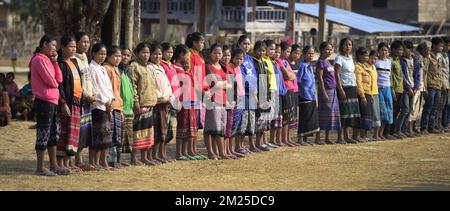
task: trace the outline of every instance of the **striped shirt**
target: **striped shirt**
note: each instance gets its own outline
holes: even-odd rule
[[[383,60],[377,60],[375,64],[376,69],[378,74],[378,78],[377,82],[379,87],[391,87],[391,73],[392,63],[390,59],[387,59]]]

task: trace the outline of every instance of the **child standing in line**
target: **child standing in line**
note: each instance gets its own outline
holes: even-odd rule
[[[148,62],[150,58],[150,47],[144,43],[139,43],[134,51],[136,57],[136,61],[130,64],[130,77],[133,85],[134,101],[134,113],[135,117],[133,123],[133,133],[134,135],[131,159],[131,165],[139,165],[144,164],[153,166],[159,164],[148,159],[148,153],[154,144],[153,113],[153,109],[157,102],[157,95],[155,91],[156,89],[155,76],[148,66]],[[140,150],[141,152],[141,163],[136,160],[136,153]]]
[[[226,68],[227,75],[227,79],[228,83],[232,85],[232,89],[227,90],[227,105],[230,106],[226,108],[227,114],[227,123],[225,129],[224,136],[225,154],[229,157],[233,159],[237,159],[238,158],[235,154],[232,141],[231,140],[233,136],[232,132],[233,126],[234,109],[236,105],[236,101],[234,95],[236,89],[235,85],[236,79],[234,76],[235,72],[231,66],[231,62],[232,54],[230,47],[226,45],[222,46],[223,56],[220,62],[221,65]]]
[[[282,133],[282,141],[281,146],[285,145],[289,147],[294,147],[299,145],[294,142],[290,140],[290,132],[291,126],[295,126],[297,120],[298,96],[298,90],[297,79],[295,73],[291,67],[288,60],[291,54],[292,48],[287,42],[282,42],[280,45],[281,49],[281,53],[280,58],[277,62],[283,75],[284,83],[287,90],[286,94],[282,98],[282,120],[283,118],[282,126],[283,124]]]
[[[179,99],[181,106],[180,110],[177,116],[176,149],[176,160],[196,160],[193,146],[197,137],[198,129],[197,116],[195,108],[195,105],[197,101],[194,88],[194,75],[191,69],[190,60],[190,53],[189,48],[185,45],[178,45],[175,49],[172,61],[174,63],[174,67],[177,73],[177,77],[179,82],[179,89],[176,90],[174,94]]]
[[[214,154],[213,145],[207,146],[209,159],[213,160],[222,159],[231,159],[225,152],[224,137],[225,130],[227,123],[227,113],[226,109],[227,105],[227,99],[226,90],[232,88],[231,84],[228,84],[226,68],[221,65],[219,61],[223,58],[222,46],[217,44],[211,45],[210,54],[210,64],[208,64],[206,68],[207,74],[207,81],[210,85],[211,95],[212,93],[211,100],[206,101],[205,129],[205,135],[208,134],[212,137],[212,141],[217,144],[218,154]]]
[[[419,90],[420,84],[420,64],[414,55],[414,44],[410,41],[406,40],[402,42],[405,48],[404,47],[404,52],[400,62],[404,77],[404,87],[406,94],[408,104],[406,105],[407,109],[402,113],[403,117],[402,123],[400,131],[404,133],[407,137],[414,137],[418,136],[410,129],[410,116],[412,112],[414,104],[413,103],[414,97]]]
[[[173,47],[168,43],[161,43],[163,53],[162,54],[161,66],[164,68],[166,75],[170,83],[173,94],[179,89],[179,83],[176,71],[171,61],[174,53]],[[178,112],[177,108],[179,103],[176,96],[174,97],[168,112],[168,130],[166,138],[164,141],[164,146],[162,158],[167,161],[170,162],[176,161],[168,158],[167,153],[167,145],[174,137],[174,133],[173,128],[175,123],[175,119]]]
[[[96,100],[92,105],[93,138],[93,140],[91,148],[95,154],[94,163],[90,163],[96,166],[96,168],[102,168],[106,170],[113,170],[113,168],[109,166],[107,159],[108,155],[108,150],[112,143],[111,118],[112,106],[114,102],[114,94],[110,79],[106,70],[101,64],[103,64],[107,55],[107,50],[105,45],[98,43],[92,47],[93,59],[89,67],[92,72],[93,87],[96,91]]]
[[[133,96],[134,98],[133,88],[131,79],[129,75],[129,63],[133,52],[129,49],[123,48],[121,50],[122,57],[121,64],[119,64],[120,78],[120,95],[123,101],[123,108],[124,118],[122,132],[122,149],[121,153],[117,153],[119,161],[122,153],[131,153],[132,148],[131,148],[133,141],[133,126],[134,112],[133,114],[134,101]],[[130,165],[124,162],[120,162],[122,166],[128,166]]]
[[[335,72],[334,68],[328,60],[331,55],[333,51],[333,46],[328,42],[321,43],[319,48],[320,52],[320,57],[316,64],[316,71],[319,89],[318,112],[319,110],[319,121],[321,130],[325,130],[325,141],[316,142],[316,144],[335,144],[336,142],[329,140],[329,131],[341,131],[341,126],[339,104],[337,91]],[[337,143],[341,143],[343,142],[341,133],[339,132]],[[318,132],[318,133],[320,137],[320,132]]]
[[[377,80],[375,71],[372,65],[369,64],[369,54],[364,47],[361,47],[356,51],[357,61],[355,68],[358,96],[359,94],[359,100],[361,117],[360,128],[360,137],[359,142],[367,142],[367,131],[373,129],[373,113],[372,109],[373,103],[373,96],[378,93],[378,88],[376,85]]]
[[[373,102],[372,106],[373,118],[373,137],[369,140],[373,141],[377,141],[381,139],[379,135],[379,129],[381,125],[380,108],[380,103],[379,99],[380,99],[379,95],[378,78],[377,67],[376,69],[375,64],[378,58],[377,57],[377,53],[375,50],[371,50],[369,54],[369,63],[375,71],[376,76],[372,76],[377,78],[376,85],[378,94],[372,96]]]
[[[123,105],[123,101],[120,94],[120,88],[121,84],[120,77],[120,73],[118,67],[122,60],[122,56],[120,48],[116,46],[113,46],[108,49],[107,54],[106,63],[104,66],[107,71],[109,77],[111,82],[115,100],[112,105],[112,117],[111,121],[112,139],[112,144],[109,150],[109,165],[115,168],[122,168],[121,162],[120,160],[121,156],[122,138],[122,131],[124,118]]]
[[[404,48],[402,42],[397,40],[391,43],[391,62],[392,60],[391,80],[393,92],[393,97],[394,103],[393,103],[395,124],[391,126],[391,132],[394,137],[398,139],[402,139],[407,136],[403,133],[402,134],[401,128],[405,121],[404,122],[405,115],[408,111],[409,107],[409,100],[408,93],[405,92],[404,87],[404,79],[403,72],[401,66],[400,60],[403,55]]]
[[[168,160],[164,159],[167,149],[165,148],[169,127],[169,111],[172,106],[170,102],[174,102],[174,96],[172,92],[171,83],[167,77],[164,69],[161,65],[162,55],[162,46],[158,44],[153,44],[150,50],[151,54],[150,59],[149,68],[155,76],[157,99],[157,103],[154,110],[155,144],[151,150],[151,159],[157,162],[162,163],[168,163]]]
[[[198,105],[196,106],[198,115],[199,117],[197,122],[199,125],[199,129],[204,129],[205,114],[205,109],[201,99],[205,98],[209,98],[210,94],[208,90],[209,86],[207,84],[205,80],[206,73],[205,72],[205,62],[201,55],[205,45],[205,39],[203,34],[199,32],[195,32],[188,35],[186,40],[186,44],[190,49],[190,60],[191,70],[194,75],[194,86],[198,101]],[[193,150],[195,154],[194,157],[199,160],[204,160],[208,158],[198,153],[196,142],[196,140],[194,140]],[[204,139],[206,148],[209,148],[209,145],[211,145],[211,137],[205,134]]]
[[[245,92],[245,98],[243,110],[242,120],[239,129],[237,139],[237,143],[240,143],[236,147],[236,151],[242,154],[247,154],[251,152],[248,149],[244,147],[244,137],[248,136],[252,148],[253,146],[253,136],[255,133],[255,115],[257,100],[258,86],[257,73],[253,61],[252,57],[248,54],[250,50],[251,46],[250,38],[246,35],[242,35],[238,41],[238,45],[240,49],[244,52],[244,60],[241,66],[241,72],[244,78]]]
[[[377,82],[379,89],[379,104],[381,125],[378,131],[378,136],[382,140],[393,139],[394,137],[390,135],[389,130],[390,125],[393,124],[393,100],[391,86],[391,74],[392,64],[390,59],[388,58],[389,54],[389,48],[387,44],[383,42],[378,44],[378,60],[374,63],[377,71]]]
[[[314,48],[310,46],[305,46],[303,50],[304,60],[300,64],[299,69],[297,75],[299,91],[299,114],[298,137],[298,143],[302,145],[307,145],[308,141],[307,138],[312,135],[320,131],[318,117],[318,109],[316,101],[316,90],[314,69],[313,64],[313,60],[315,53]],[[317,134],[315,138],[319,137]]]
[[[274,107],[275,111],[271,125],[271,132],[270,136],[271,144],[278,147],[281,146],[282,142],[283,116],[283,103],[282,101],[285,96],[287,92],[283,77],[283,74],[279,65],[278,61],[280,58],[282,50],[280,45],[275,45],[275,52],[271,58],[273,65],[276,78],[277,89]]]
[[[258,153],[264,151],[270,151],[269,147],[262,146],[264,142],[265,136],[265,132],[270,130],[270,110],[271,95],[269,87],[269,75],[268,64],[262,60],[266,53],[267,47],[264,41],[256,41],[254,48],[254,56],[253,58],[254,66],[258,75],[258,97],[256,113],[256,127],[255,131],[256,135],[256,143],[250,142],[250,151]]]
[[[243,122],[243,116],[245,105],[245,93],[244,80],[243,76],[241,72],[241,66],[243,63],[245,54],[243,50],[239,48],[234,49],[231,55],[231,62],[229,66],[230,67],[229,71],[230,75],[234,78],[234,86],[233,84],[234,89],[233,98],[235,103],[235,107],[233,109],[233,116],[231,119],[227,119],[229,122],[232,118],[232,130],[230,139],[229,150],[232,154],[238,157],[245,157],[245,153],[241,153],[237,151],[242,145],[242,143],[239,143],[237,136],[239,136],[239,131],[241,130],[241,126]]]

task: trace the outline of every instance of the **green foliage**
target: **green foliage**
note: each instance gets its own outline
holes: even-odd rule
[[[39,6],[39,1],[37,0],[11,0],[11,4],[10,8],[12,12],[19,16],[21,21],[28,21],[26,20],[31,19],[34,21],[40,21],[40,17],[41,13]]]

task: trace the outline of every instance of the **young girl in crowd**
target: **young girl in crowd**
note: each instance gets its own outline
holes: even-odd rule
[[[390,125],[393,124],[393,101],[391,87],[391,74],[392,64],[390,59],[388,59],[389,53],[389,48],[387,44],[383,42],[378,44],[378,59],[375,63],[375,67],[377,71],[377,82],[379,90],[379,105],[381,125],[378,131],[378,136],[381,140],[392,139],[394,138],[388,133],[390,132],[385,133],[385,129],[389,130]]]
[[[264,143],[265,136],[265,132],[270,130],[270,125],[271,95],[269,87],[269,75],[268,64],[262,60],[266,53],[267,47],[264,41],[257,41],[253,49],[254,53],[253,62],[254,60],[254,66],[258,75],[258,80],[257,87],[258,93],[256,115],[256,127],[255,131],[256,135],[256,143],[250,142],[250,151],[255,152],[267,151],[271,150],[267,147],[261,145]]]
[[[93,138],[91,148],[95,154],[94,163],[90,163],[96,166],[97,169],[113,170],[113,168],[108,165],[107,156],[108,158],[108,150],[112,143],[111,119],[112,107],[115,99],[110,79],[106,70],[102,65],[107,56],[107,51],[106,46],[100,43],[96,43],[92,48],[93,58],[90,64],[89,68],[92,74],[93,83],[93,87],[96,91],[96,101],[91,105],[92,111],[92,118]]]
[[[176,160],[196,160],[193,146],[197,137],[198,127],[197,118],[197,114],[194,106],[197,100],[194,88],[194,75],[191,69],[189,48],[185,45],[178,45],[175,49],[172,61],[174,64],[175,71],[176,70],[180,88],[173,94],[179,98],[181,108],[177,116],[176,149]]]
[[[291,54],[292,49],[287,42],[280,43],[281,51],[280,59],[278,59],[278,64],[283,75],[284,83],[287,90],[286,94],[282,98],[282,121],[283,119],[282,126],[283,124],[282,133],[282,145],[286,145],[289,147],[294,147],[298,145],[290,139],[290,128],[296,125],[297,123],[298,94],[298,90],[297,79],[295,73],[292,68],[288,60]],[[295,46],[295,50],[297,51],[300,49]]]
[[[379,134],[378,132],[381,125],[380,108],[378,80],[378,74],[376,69],[375,64],[377,60],[377,53],[375,50],[371,50],[369,54],[369,63],[372,67],[375,72],[377,80],[378,81],[375,81],[377,89],[377,94],[373,95],[372,98],[373,102],[372,106],[373,118],[373,137],[368,140],[374,141],[376,141],[380,140]]]
[[[360,113],[357,90],[356,86],[355,65],[353,61],[352,52],[353,46],[353,42],[350,38],[345,38],[340,41],[339,49],[340,53],[335,59],[334,64],[337,86],[339,97],[339,104],[342,128],[344,135],[344,140],[341,141],[340,144],[350,143],[355,144],[357,143],[358,135],[358,131],[360,120]],[[349,137],[348,132],[348,127],[354,128],[352,138]]]
[[[377,82],[376,73],[372,65],[369,64],[369,54],[364,47],[361,47],[356,51],[357,61],[355,68],[357,87],[358,97],[359,95],[360,113],[361,114],[360,121],[361,119],[359,130],[360,128],[360,142],[367,142],[367,132],[373,128],[373,111],[372,107],[374,102],[373,101],[373,96],[378,94],[378,88],[376,82]]]
[[[206,108],[205,127],[204,132],[212,137],[212,141],[216,143],[218,151],[217,155],[213,149],[213,145],[207,145],[207,148],[209,159],[215,160],[219,158],[222,159],[231,159],[225,152],[224,137],[225,130],[227,123],[227,113],[226,109],[227,105],[227,99],[226,90],[232,88],[231,84],[228,84],[226,68],[221,65],[219,61],[223,58],[222,46],[217,44],[211,45],[210,54],[210,64],[207,65],[206,69],[207,77],[207,81],[210,85],[211,99],[206,101]]]
[[[280,45],[275,45],[275,52],[271,58],[270,58],[273,64],[275,74],[276,78],[277,90],[275,96],[275,103],[273,108],[274,110],[273,119],[271,125],[271,131],[270,135],[271,145],[276,146],[275,148],[281,146],[282,142],[282,135],[283,121],[282,110],[283,112],[282,105],[283,105],[282,98],[286,95],[287,91],[285,86],[282,72],[278,63],[282,50]]]
[[[299,144],[303,145],[307,145],[309,143],[307,139],[309,135],[310,136],[320,131],[318,117],[318,110],[316,100],[316,90],[314,68],[312,63],[314,58],[315,53],[314,49],[310,46],[305,46],[303,50],[304,60],[300,63],[299,70],[297,74],[298,83],[299,89],[299,119],[298,130]],[[316,137],[320,137],[317,134]]]
[[[174,96],[172,92],[171,83],[167,77],[164,69],[161,65],[162,54],[162,49],[161,45],[157,44],[153,44],[150,51],[151,53],[150,59],[149,68],[155,76],[157,99],[157,103],[154,109],[154,117],[155,139],[155,144],[151,151],[151,159],[157,162],[162,163],[166,163],[169,161],[165,159],[166,151],[166,147],[167,138],[169,127],[169,111],[172,106],[171,102],[174,102]]]
[[[13,120],[14,119],[16,119],[17,110],[16,109],[16,104],[19,99],[18,99],[20,96],[19,89],[17,83],[13,80],[15,80],[15,73],[11,72],[10,72],[6,74],[6,80],[4,84],[4,86],[9,95],[11,111]]]
[[[111,120],[112,140],[112,144],[109,150],[109,165],[115,168],[121,168],[122,166],[120,160],[121,156],[122,138],[122,131],[124,118],[123,107],[123,101],[121,97],[120,90],[121,83],[120,78],[120,73],[118,67],[122,60],[122,56],[120,48],[116,46],[111,46],[113,47],[108,48],[106,60],[106,64],[104,66],[106,70],[112,85],[113,94],[115,99],[112,105],[112,116]]]
[[[227,76],[227,80],[230,85],[232,89],[227,90],[227,105],[230,105],[226,107],[227,115],[226,122],[227,122],[224,133],[224,142],[225,154],[229,157],[233,159],[237,159],[238,158],[235,154],[233,146],[233,143],[230,142],[230,140],[233,136],[232,131],[234,113],[234,109],[236,104],[236,99],[235,101],[234,95],[236,88],[234,85],[237,79],[234,77],[235,73],[234,69],[231,66],[231,61],[232,55],[231,48],[226,45],[222,46],[223,56],[220,62],[221,65],[226,68]]]
[[[134,95],[132,82],[130,78],[129,69],[129,65],[132,54],[131,50],[126,48],[122,48],[121,50],[122,58],[120,66],[119,64],[120,78],[120,95],[123,101],[123,108],[124,118],[122,132],[122,153],[131,153],[132,148],[131,148],[133,141],[133,122],[134,116],[133,112],[134,102]],[[121,165],[126,166],[130,165],[124,162],[121,162]],[[120,159],[120,154],[118,154],[118,159]]]
[[[144,43],[139,43],[134,51],[136,57],[136,61],[132,62],[129,68],[131,81],[133,85],[134,101],[134,112],[135,118],[133,122],[133,126],[134,136],[131,159],[131,165],[141,165],[142,163],[146,165],[155,165],[159,164],[148,159],[148,153],[154,144],[153,113],[153,109],[157,102],[156,86],[154,73],[148,66],[148,62],[150,58],[150,47]],[[141,152],[141,163],[136,160],[136,154],[139,149]]]
[[[78,65],[81,75],[82,87],[83,91],[82,96],[82,113],[80,123],[80,136],[78,150],[75,159],[75,164],[79,167],[86,171],[92,170],[96,169],[92,165],[83,163],[82,154],[83,149],[91,146],[92,142],[92,121],[91,104],[96,101],[95,94],[96,93],[93,88],[93,84],[92,73],[89,69],[89,62],[86,54],[87,54],[90,48],[90,42],[89,38],[87,34],[83,32],[77,32],[75,36],[77,44],[77,48],[76,52],[74,56]],[[93,154],[90,150],[89,155],[89,163],[93,163]]]
[[[195,32],[188,35],[186,40],[186,44],[190,49],[190,60],[191,70],[194,75],[194,86],[197,97],[197,105],[195,105],[199,117],[197,122],[199,125],[199,129],[204,128],[205,116],[205,111],[206,111],[202,102],[203,97],[208,98],[210,97],[209,90],[208,92],[209,87],[205,79],[206,75],[205,70],[205,62],[201,55],[200,55],[205,45],[205,39],[203,34],[199,32]],[[197,148],[196,144],[196,140],[194,140],[193,150],[195,154],[194,158],[201,160],[207,159],[207,157],[199,154]],[[204,138],[205,145],[208,149],[211,144],[211,138],[209,135],[205,135]]]
[[[71,157],[77,153],[79,140],[80,130],[81,105],[82,93],[82,88],[81,75],[76,60],[72,58],[76,50],[76,41],[74,36],[66,34],[61,39],[61,47],[58,58],[58,62],[63,76],[63,81],[59,88],[60,96],[59,100],[60,110],[60,121],[61,125],[60,130],[60,134],[57,147],[57,153],[59,165],[70,169],[75,172],[79,172],[81,169],[75,166],[71,161]]]
[[[319,59],[316,64],[316,71],[318,83],[319,93],[318,105],[319,117],[320,129],[325,131],[325,142],[321,141],[317,142],[317,144],[334,144],[335,142],[330,140],[329,135],[329,131],[341,131],[341,126],[338,95],[336,89],[336,81],[335,72],[334,68],[328,60],[331,55],[333,50],[333,46],[328,42],[324,42],[319,45],[320,55]],[[338,136],[337,142],[342,142],[342,136]],[[320,131],[318,134],[320,135]]]
[[[256,123],[255,114],[257,101],[258,87],[257,73],[254,65],[252,57],[248,54],[251,47],[251,43],[249,37],[246,35],[242,35],[238,41],[238,45],[241,50],[245,53],[244,60],[241,66],[241,72],[244,78],[245,92],[245,98],[243,110],[242,120],[239,125],[240,131],[238,131],[237,139],[237,143],[240,143],[236,147],[236,151],[242,154],[247,154],[250,152],[243,144],[245,136],[249,136],[249,142],[253,147],[253,136],[255,133],[255,121]]]
[[[233,84],[234,90],[233,97],[235,104],[233,109],[232,126],[232,130],[230,139],[229,143],[229,147],[232,154],[238,157],[245,157],[245,153],[240,152],[236,151],[242,147],[242,143],[239,143],[239,138],[238,140],[239,133],[242,129],[241,128],[243,121],[243,117],[245,105],[245,95],[244,78],[241,71],[241,65],[243,64],[245,53],[242,49],[238,48],[234,49],[231,55],[231,62],[229,66],[230,68],[228,72],[231,74],[234,80],[234,86]],[[227,119],[228,122],[231,119]]]
[[[161,66],[164,68],[166,75],[170,83],[173,94],[179,89],[179,83],[176,71],[171,61],[174,53],[173,47],[168,43],[162,43],[161,45],[163,53],[162,54]],[[175,118],[177,114],[178,110],[175,108],[179,107],[177,98],[175,95],[171,102],[171,106],[169,106],[168,115],[168,130],[166,138],[163,143],[164,143],[164,147],[162,151],[163,153],[162,158],[170,162],[176,161],[168,158],[167,153],[167,145],[174,137],[174,133],[173,129],[175,122]]]

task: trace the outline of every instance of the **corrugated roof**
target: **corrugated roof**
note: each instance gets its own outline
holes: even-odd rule
[[[332,22],[350,27],[356,29],[369,33],[392,32],[403,32],[418,31],[422,30],[421,28],[397,23],[384,20],[356,13],[342,9],[327,5],[326,8],[326,16],[327,20]],[[319,4],[296,3],[296,11],[303,14],[315,17],[319,17]],[[282,7],[287,9],[289,4],[285,2],[275,1],[268,1],[269,4],[276,6]]]

